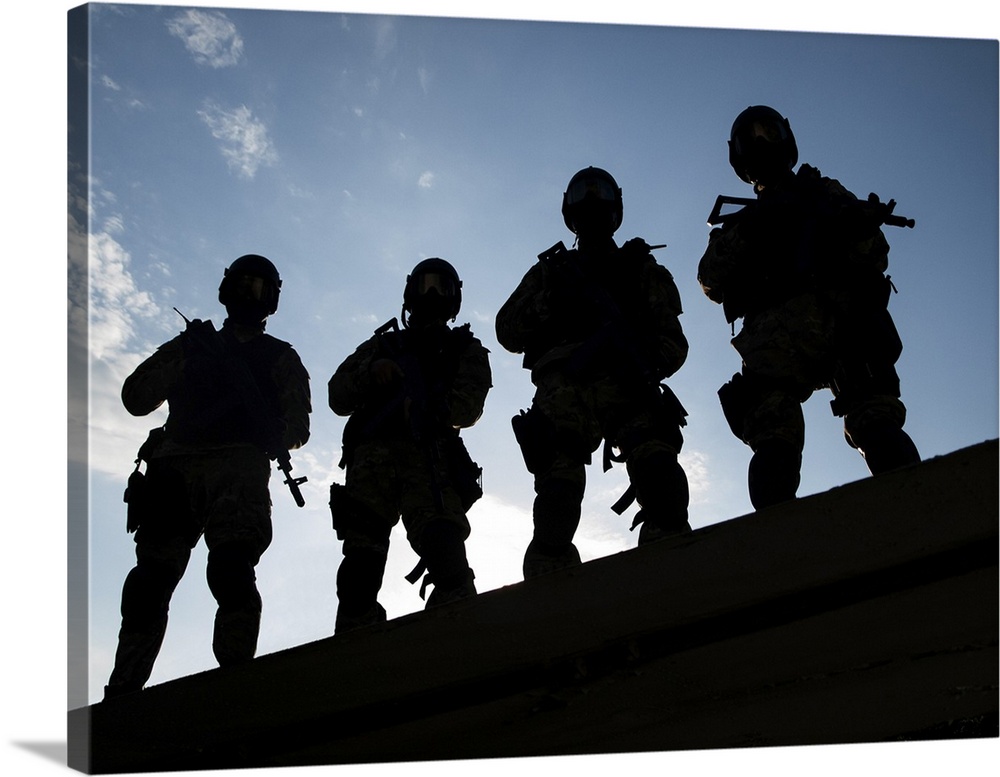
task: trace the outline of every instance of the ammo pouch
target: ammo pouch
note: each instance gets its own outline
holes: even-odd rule
[[[482,481],[483,470],[471,457],[462,439],[457,436],[445,442],[445,451],[446,463],[452,485],[459,497],[464,511],[468,512],[474,503],[483,496]]]
[[[140,464],[144,461],[148,464],[152,455],[165,438],[165,428],[157,427],[149,432],[147,439],[139,448],[135,462],[135,468],[128,478],[126,488],[123,495],[123,500],[127,505],[127,513],[126,526],[128,533],[133,533],[138,529],[144,516],[148,516],[151,508],[157,501],[148,482],[146,474],[140,470]]]

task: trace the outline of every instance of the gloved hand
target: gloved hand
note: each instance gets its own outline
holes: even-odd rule
[[[625,242],[619,250],[623,258],[628,260],[645,258],[651,251],[651,246],[643,239],[639,237],[635,237]]]

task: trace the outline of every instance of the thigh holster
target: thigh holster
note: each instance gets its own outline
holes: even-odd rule
[[[536,475],[546,471],[552,466],[558,451],[556,443],[556,428],[553,422],[542,412],[533,405],[526,411],[521,411],[511,419],[513,433],[521,451],[526,468],[529,473]]]
[[[332,483],[330,487],[330,498],[329,505],[331,510],[332,524],[337,536],[341,540],[364,538],[369,538],[373,540],[381,535],[379,529],[385,525],[385,521],[373,510],[360,502],[352,496],[344,485],[337,483]]]

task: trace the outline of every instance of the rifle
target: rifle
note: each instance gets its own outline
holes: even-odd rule
[[[719,195],[709,216],[707,222],[709,226],[724,225],[749,213],[759,203],[758,199]],[[893,214],[896,203],[894,199],[890,199],[887,203],[882,203],[876,193],[870,193],[866,201],[855,201],[850,204],[860,208],[869,215],[875,218],[880,225],[910,228],[915,227],[915,220]],[[727,205],[741,206],[738,210],[722,214],[722,208]]]
[[[223,340],[211,321],[189,320],[175,306],[174,310],[186,321],[186,331],[195,343],[207,353],[217,358],[231,384],[250,413],[268,425],[265,438],[269,442],[261,446],[267,456],[276,461],[277,468],[285,477],[284,484],[288,486],[296,504],[302,508],[305,504],[299,485],[307,481],[307,477],[293,477],[289,451],[280,444],[281,435],[256,382],[245,361],[230,354]]]

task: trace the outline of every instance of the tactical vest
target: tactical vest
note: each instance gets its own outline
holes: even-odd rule
[[[444,327],[433,337],[425,337],[422,331],[407,329],[379,334],[377,351],[373,359],[387,358],[397,362],[408,376],[403,381],[386,387],[373,387],[366,402],[352,414],[345,426],[343,435],[344,457],[343,467],[348,462],[355,447],[366,440],[407,437],[413,433],[405,422],[404,399],[418,400],[412,394],[420,394],[424,412],[431,413],[443,405],[457,374],[462,356],[474,338],[469,323],[455,328]]]
[[[604,261],[605,266],[613,270],[604,277],[595,279],[594,261],[575,249],[568,250],[560,261],[566,264],[563,269],[550,269],[546,282],[550,287],[556,284],[575,284],[581,299],[594,301],[601,294],[606,294],[610,304],[616,307],[632,330],[641,332],[640,313],[646,308],[647,302],[643,297],[640,280],[643,265],[654,260],[648,252],[640,257],[619,247],[615,251],[615,256]],[[523,363],[525,369],[532,369],[545,354],[561,346],[586,342],[607,322],[600,313],[601,304],[596,302],[589,308],[596,308],[596,313],[587,317],[573,314],[556,316],[525,345]]]
[[[185,349],[185,365],[181,380],[168,397],[169,413],[165,426],[168,437],[182,444],[217,445],[249,443],[265,447],[268,443],[265,430],[274,425],[281,415],[279,398],[280,390],[273,378],[276,364],[290,347],[288,343],[263,333],[246,342],[239,342],[225,326],[220,333],[227,359],[241,360],[247,367],[263,399],[266,418],[256,417],[245,404],[235,380],[240,371],[227,367],[224,361],[199,351],[182,339]]]

